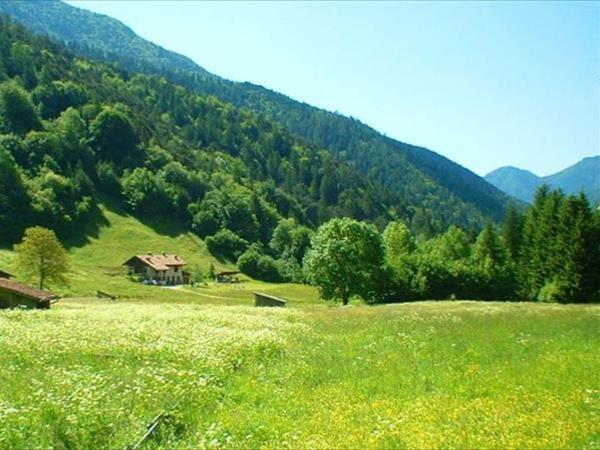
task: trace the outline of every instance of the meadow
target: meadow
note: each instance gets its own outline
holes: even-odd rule
[[[517,304],[470,302],[422,302],[404,305],[331,307],[307,303],[284,309],[258,309],[247,306],[233,306],[83,299],[63,301],[49,311],[0,311],[0,422],[0,448],[128,448],[144,434],[147,425],[160,413],[168,414],[142,448],[600,448],[599,432],[600,308],[596,306]]]
[[[49,311],[1,310],[0,324],[0,448],[112,449],[133,447],[156,417],[162,415],[157,429],[139,448],[155,449],[194,448],[600,448],[600,306],[451,301],[372,306],[358,304],[342,307],[321,301],[313,287],[290,284],[269,284],[243,278],[239,284],[172,288],[147,287],[128,279],[121,265],[130,255],[148,251],[177,253],[206,272],[211,263],[218,269],[232,267],[211,257],[201,240],[169,223],[144,223],[117,209],[102,206],[103,226],[87,231],[85,240],[70,242],[71,284],[57,290],[65,297]],[[289,299],[286,309],[253,308],[253,291],[263,291]],[[0,249],[0,268],[15,272],[13,252]],[[122,296],[115,301],[93,298],[98,289]]]

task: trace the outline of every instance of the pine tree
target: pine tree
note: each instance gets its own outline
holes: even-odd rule
[[[507,210],[502,231],[502,239],[508,256],[512,262],[517,262],[520,253],[523,237],[523,218],[514,205],[510,205]]]
[[[503,252],[498,236],[492,224],[488,222],[478,237],[474,249],[474,258],[478,263],[487,269],[493,269],[503,264],[505,258]]]

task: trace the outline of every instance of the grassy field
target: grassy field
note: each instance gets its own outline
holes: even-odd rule
[[[170,223],[145,223],[117,209],[101,207],[102,225],[84,233],[88,237],[70,242],[71,286],[54,290],[67,296],[49,311],[0,311],[0,449],[56,448],[60,449],[127,448],[139,439],[156,416],[165,413],[155,433],[143,443],[142,448],[555,448],[600,448],[600,306],[475,302],[422,302],[402,305],[337,307],[318,300],[316,290],[308,286],[262,283],[247,279],[238,284],[172,288],[148,287],[128,280],[121,264],[133,254],[150,251],[175,253],[206,271],[212,262],[218,269],[228,267],[210,256],[201,240]],[[288,309],[255,309],[251,292],[263,291],[289,299]],[[13,252],[0,249],[0,268],[16,273]],[[98,289],[123,297],[114,302],[92,298]]]
[[[150,303],[142,301],[109,303],[96,300],[70,300],[48,311],[0,311],[0,448],[123,448],[135,442],[158,413],[169,414],[142,448],[432,448],[447,447],[494,448],[599,448],[600,306],[564,306],[470,302],[427,302],[379,307],[357,306],[328,308],[307,303],[300,308],[262,309],[240,306]]]
[[[218,260],[212,257],[201,240],[175,222],[161,221],[146,223],[111,205],[111,207],[101,206],[100,211],[102,217],[99,226],[87,231],[85,238],[74,240],[69,246],[71,270],[69,274],[70,286],[51,286],[52,291],[67,297],[93,297],[98,289],[111,294],[149,302],[231,304],[235,305],[252,304],[252,291],[265,291],[274,295],[285,295],[293,303],[317,303],[316,291],[308,287],[286,284],[275,285],[267,283],[263,283],[240,276],[242,282],[238,284],[224,285],[215,285],[210,282],[205,285],[194,288],[187,287],[183,289],[166,289],[143,285],[128,279],[126,275],[126,268],[121,265],[133,255],[149,252],[156,253],[168,252],[182,256],[189,265],[198,267],[207,275],[211,264],[218,270],[233,268],[230,264]],[[19,276],[19,271],[14,265],[15,254],[8,249],[0,249],[0,268]]]

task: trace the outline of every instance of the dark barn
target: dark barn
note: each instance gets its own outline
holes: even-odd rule
[[[40,309],[49,309],[52,302],[58,298],[54,294],[27,286],[4,278],[0,278],[0,308],[11,308],[20,307]]]

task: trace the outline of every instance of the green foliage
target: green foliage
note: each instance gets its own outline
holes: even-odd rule
[[[32,211],[30,207],[30,201],[22,175],[20,170],[11,154],[4,148],[0,145],[0,242],[14,242],[21,236],[24,229],[32,219]]]
[[[17,265],[21,274],[27,279],[36,281],[41,290],[49,283],[53,283],[63,285],[67,282],[66,274],[69,268],[68,261],[68,254],[56,237],[55,233],[51,230],[40,227],[33,227],[25,230],[22,242],[14,247],[17,255]]]
[[[541,302],[550,303],[554,303],[565,302],[569,300],[571,296],[571,290],[567,283],[558,280],[554,280],[547,283],[541,288],[537,296],[537,300]]]
[[[309,280],[318,287],[322,298],[329,300],[341,300],[344,305],[348,304],[350,297],[357,296],[368,302],[375,301],[379,286],[377,272],[381,271],[384,264],[384,250],[381,237],[373,226],[347,218],[334,219],[321,226],[313,238],[311,249],[307,252],[304,262],[304,266]]]
[[[285,259],[292,259],[297,262],[301,263],[307,250],[310,246],[310,242],[314,232],[306,226],[298,225],[294,219],[281,219],[272,234],[272,238],[268,246],[279,256]]]
[[[242,272],[256,279],[271,282],[278,282],[283,281],[277,262],[270,256],[264,254],[258,246],[253,245],[240,256],[237,261],[237,265]]]
[[[97,157],[101,160],[106,161],[112,161],[120,165],[125,159],[136,160],[137,146],[139,141],[132,123],[127,113],[120,109],[113,107],[105,107],[92,122],[90,125],[91,143],[96,152]]]
[[[46,2],[36,6],[23,2],[4,2],[0,8],[37,31],[61,40],[78,54],[111,63],[119,62],[125,69],[160,76],[203,95],[214,96],[239,108],[251,111],[277,124],[274,132],[261,137],[262,122],[239,120],[239,126],[229,127],[218,134],[212,127],[215,116],[199,121],[193,133],[202,146],[214,141],[217,135],[223,136],[218,148],[237,156],[246,152],[239,137],[261,142],[251,153],[259,159],[247,159],[253,172],[266,173],[288,192],[298,179],[311,188],[313,199],[323,204],[317,222],[344,215],[363,220],[379,215],[377,203],[381,198],[380,190],[385,190],[385,201],[407,222],[422,208],[427,211],[429,226],[433,227],[433,234],[425,234],[427,238],[453,224],[469,228],[482,226],[488,218],[499,220],[510,199],[478,176],[438,154],[427,149],[409,145],[384,136],[355,119],[324,111],[253,84],[227,81],[209,73],[185,57],[165,50],[135,35],[124,25],[110,18],[77,9],[61,2]],[[350,174],[335,164],[330,168],[324,163],[317,169],[304,163],[300,175],[294,161],[290,165],[285,161],[294,160],[295,142],[281,127],[323,149],[341,161],[348,162],[373,184],[369,189],[359,189],[349,192],[345,178]],[[163,116],[179,124],[185,122],[186,112],[173,109]],[[417,236],[423,231],[412,228]]]
[[[139,211],[147,213],[156,213],[173,211],[173,207],[167,195],[167,187],[163,180],[150,170],[138,167],[132,171],[126,170],[122,178],[123,194],[129,206],[135,211]]]
[[[223,229],[218,231],[215,235],[207,237],[205,241],[208,249],[213,255],[219,258],[230,261],[236,261],[249,246],[249,242],[242,238],[230,230],[226,229]]]
[[[50,226],[62,237],[87,220],[87,212],[94,208],[99,193],[113,197],[132,211],[146,216],[169,214],[190,227],[203,237],[214,235],[220,229],[228,229],[248,242],[269,243],[281,218],[292,217],[301,226],[316,226],[324,219],[351,214],[362,219],[384,223],[395,200],[386,190],[362,176],[350,166],[308,143],[295,138],[284,129],[250,112],[192,92],[158,77],[127,74],[111,67],[75,58],[57,46],[28,34],[22,28],[0,19],[0,34],[8,49],[0,54],[0,65],[6,68],[0,92],[4,99],[0,114],[0,142],[12,155],[32,199],[24,202],[26,209],[35,210],[34,223]],[[276,255],[296,266],[304,255],[310,233],[307,228],[299,228],[296,247],[285,251],[294,255]],[[325,167],[328,177],[335,180],[336,201],[326,206],[318,204]],[[24,66],[30,64],[35,76],[22,88]],[[16,42],[26,45],[15,52],[9,49]],[[46,119],[40,123],[36,110]]]
[[[492,270],[497,267],[502,265],[505,261],[504,249],[502,248],[500,240],[492,224],[488,222],[476,240],[473,252],[473,256],[477,263],[487,269]]]
[[[60,113],[71,107],[77,107],[81,106],[87,102],[88,96],[86,91],[82,86],[70,81],[54,81],[48,84],[38,85],[32,93],[33,102],[38,105],[38,109],[42,118],[49,119],[58,117]]]
[[[49,227],[60,230],[62,234],[72,233],[74,224],[82,221],[92,211],[93,200],[89,195],[85,174],[81,180],[82,184],[77,184],[78,178],[68,178],[56,173],[50,169],[44,168],[37,176],[29,181],[29,189],[31,193],[31,205],[36,215],[37,222]]]
[[[517,261],[520,255],[522,245],[523,233],[523,227],[524,217],[519,212],[515,206],[511,205],[507,210],[502,231],[502,238],[506,249],[507,255],[513,262]]]
[[[578,301],[588,301],[597,297],[600,286],[600,276],[597,269],[600,259],[598,244],[600,237],[600,229],[593,219],[592,212],[585,196],[573,197],[566,197],[559,191],[550,192],[546,186],[541,186],[537,193],[534,204],[527,214],[523,235],[524,248],[519,263],[519,278],[522,295],[531,299],[547,297],[546,292],[542,297],[541,289],[548,285],[547,291],[559,290],[561,300]],[[560,286],[555,290],[553,286]]]
[[[19,85],[12,81],[8,81],[0,84],[0,129],[5,133],[14,133],[21,136],[32,130],[38,130],[41,126],[40,121],[28,95]]]

